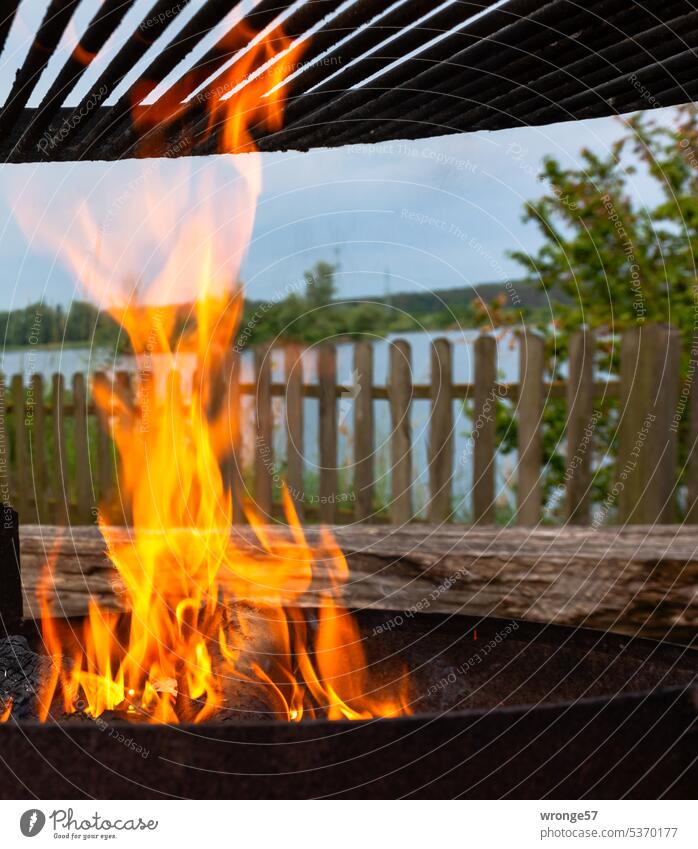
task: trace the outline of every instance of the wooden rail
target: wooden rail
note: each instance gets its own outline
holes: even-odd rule
[[[374,385],[372,347],[360,342],[354,348],[353,370],[355,385],[338,384],[335,348],[324,344],[317,351],[317,383],[305,382],[299,348],[290,345],[284,352],[284,382],[273,382],[269,348],[258,348],[254,358],[254,381],[240,382],[239,354],[232,351],[221,393],[230,393],[228,403],[239,412],[242,396],[254,396],[254,454],[252,483],[243,481],[236,444],[221,464],[239,517],[244,497],[254,497],[258,511],[269,519],[278,515],[278,481],[274,461],[273,398],[285,398],[286,464],[284,477],[301,516],[310,521],[389,521],[400,525],[414,518],[413,482],[417,471],[429,473],[427,516],[432,523],[452,520],[454,482],[464,471],[454,451],[454,401],[469,400],[473,476],[469,504],[474,525],[487,525],[495,521],[496,411],[500,403],[512,403],[517,430],[516,497],[515,524],[535,526],[542,517],[543,418],[548,402],[566,398],[566,465],[562,498],[566,520],[576,524],[672,522],[677,519],[679,433],[685,433],[688,441],[683,494],[689,523],[698,520],[698,465],[693,447],[698,439],[698,392],[692,392],[693,380],[680,375],[681,349],[678,331],[668,326],[650,325],[629,330],[622,338],[619,376],[603,381],[594,374],[594,335],[584,329],[571,336],[566,381],[546,378],[543,340],[529,329],[519,335],[520,381],[506,384],[497,380],[495,338],[484,334],[474,341],[474,382],[453,382],[454,348],[445,338],[432,342],[431,384],[411,383],[412,350],[406,340],[390,343],[387,385]],[[84,375],[74,374],[68,391],[60,374],[48,383],[36,373],[27,387],[18,374],[0,385],[0,491],[15,505],[24,521],[55,524],[94,522],[98,505],[119,503],[117,464],[105,417],[96,407]],[[597,444],[598,400],[613,397],[618,401],[617,458],[607,494],[592,516],[591,486],[594,453],[608,448]],[[375,483],[374,401],[390,402],[390,492],[387,506],[376,505]],[[319,482],[315,506],[304,500],[303,398],[318,399]],[[348,397],[353,403],[353,462],[348,471],[354,496],[348,504],[338,497],[338,399]],[[421,399],[431,403],[426,470],[415,470],[410,405]],[[128,373],[97,374],[92,377],[138,409],[138,388]],[[110,520],[117,523],[130,517],[111,513]]]

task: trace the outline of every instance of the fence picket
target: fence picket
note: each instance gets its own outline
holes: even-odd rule
[[[590,500],[591,464],[593,449],[594,415],[594,365],[595,343],[593,334],[585,329],[571,334],[569,345],[569,367],[566,432],[567,452],[565,476],[566,496],[566,516],[569,523],[587,525],[590,519]]]
[[[542,436],[544,345],[543,338],[532,332],[527,330],[519,334],[520,389],[517,404],[518,428],[518,475],[517,498],[517,522],[521,525],[535,525],[539,522],[542,503]]]
[[[413,517],[412,498],[412,442],[411,419],[412,382],[411,349],[409,343],[403,340],[397,340],[390,345],[388,392],[391,418],[391,482],[390,513],[391,521],[396,524],[407,523]]]
[[[74,373],[72,381],[76,478],[76,509],[77,521],[82,524],[89,524],[92,520],[92,504],[91,471],[89,449],[87,407],[87,395],[84,375],[80,373]]]
[[[646,387],[647,373],[640,355],[641,327],[627,329],[621,340],[620,361],[620,377],[621,389],[619,431],[619,442],[616,460],[616,485],[614,490],[619,492],[617,506],[619,524],[625,524],[632,521],[638,523],[643,522],[637,510],[642,493],[642,480],[632,455],[638,431],[644,418],[642,411],[643,399],[648,393]],[[609,506],[613,507],[613,501],[609,495]]]
[[[645,467],[649,474],[647,490],[649,497],[645,522],[669,524],[676,521],[676,504],[678,445],[678,428],[674,426],[674,418],[677,413],[679,396],[680,336],[678,329],[664,324],[650,326],[651,350],[654,356],[655,364],[653,371],[656,379],[656,421],[651,443],[652,455]]]
[[[26,399],[23,376],[18,374],[11,379],[11,390],[15,443],[15,450],[13,474],[14,488],[13,505],[18,512],[20,517],[27,517],[30,494],[29,469],[25,421],[26,415]]]
[[[255,499],[256,507],[267,520],[271,520],[272,510],[272,500],[273,446],[271,392],[271,350],[266,346],[259,346],[254,351],[256,393],[255,412],[255,462],[254,466],[255,478]]]
[[[68,524],[70,503],[69,494],[66,443],[64,423],[64,379],[62,374],[56,372],[52,378],[52,408],[54,447],[53,470],[53,485],[55,522],[58,526]]]
[[[230,349],[224,358],[221,369],[221,402],[225,409],[228,440],[228,449],[222,461],[221,468],[224,486],[230,494],[234,524],[240,524],[244,521],[243,506],[243,486],[240,455],[241,437],[240,431],[241,425],[240,396],[239,386],[240,380],[240,356],[238,350]]]
[[[675,511],[677,448],[676,429],[672,427],[678,399],[679,347],[678,330],[664,325],[647,325],[630,329],[624,334],[621,346],[621,386],[620,438],[616,464],[616,488],[619,492],[618,521],[622,524],[648,524],[673,521]]]
[[[685,521],[689,524],[698,524],[698,381],[695,375],[690,385],[684,388],[688,389],[687,410],[688,419],[687,436],[688,442],[686,483],[687,491],[687,508]],[[691,352],[698,349],[698,329],[695,329],[691,345]]]
[[[100,405],[96,404],[97,412],[97,434],[96,457],[98,492],[99,504],[103,507],[108,506],[112,498],[113,476],[114,459],[112,454],[109,427],[108,414]],[[94,392],[99,392],[102,397],[106,396],[109,391],[109,382],[107,376],[102,372],[96,372],[93,377]]]
[[[118,370],[115,375],[115,383],[114,390],[122,405],[127,409],[133,410],[135,402],[132,378],[131,374],[124,370]],[[114,479],[118,495],[118,508],[120,512],[121,518],[126,525],[131,525],[133,520],[132,509],[132,505],[130,499],[120,492],[118,472],[119,470],[119,459],[116,451],[113,455],[115,464],[114,473]],[[141,375],[141,381],[148,380],[148,373]]]
[[[431,409],[430,414],[428,456],[430,498],[428,508],[429,521],[436,523],[447,521],[451,514],[451,488],[453,473],[453,429],[451,344],[446,338],[438,338],[432,343],[431,360]]]
[[[497,351],[494,336],[482,335],[475,340],[475,380],[472,441],[473,467],[473,523],[478,524],[493,524],[495,520],[495,482],[496,414],[497,396],[496,387],[496,365]]]
[[[45,412],[45,393],[43,376],[37,373],[32,376],[31,385],[31,405],[27,410],[31,423],[28,433],[28,445],[31,461],[30,465],[35,507],[28,521],[35,521],[41,523],[49,520],[47,505],[46,435]]]
[[[318,348],[319,418],[320,473],[319,478],[320,518],[323,523],[336,523],[338,514],[337,507],[337,404],[336,381],[336,351],[334,345],[326,344]]]
[[[354,373],[356,384],[352,387],[354,398],[354,515],[355,521],[367,521],[373,513],[374,459],[374,428],[372,388],[373,384],[373,349],[369,342],[359,342],[354,347]]]
[[[299,346],[290,345],[285,348],[286,408],[287,468],[286,478],[287,488],[299,518],[303,520],[305,513],[305,502],[303,472],[304,441],[303,412],[303,363]]]

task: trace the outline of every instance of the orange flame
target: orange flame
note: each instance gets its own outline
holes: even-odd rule
[[[108,307],[130,336],[139,376],[135,401],[104,382],[93,384],[94,401],[107,420],[119,453],[119,494],[131,524],[127,539],[99,516],[107,551],[122,583],[126,613],[111,612],[92,602],[80,635],[53,620],[49,606],[51,561],[38,591],[45,645],[54,665],[37,701],[41,721],[54,714],[59,692],[63,712],[82,711],[93,718],[112,710],[141,714],[148,722],[206,722],[229,708],[236,688],[255,687],[265,693],[270,710],[291,722],[314,716],[355,719],[408,713],[406,678],[389,692],[372,690],[358,628],[338,599],[349,574],[346,560],[328,531],[315,549],[308,544],[288,493],[283,492],[287,528],[273,533],[262,523],[251,503],[244,511],[255,535],[255,551],[235,545],[229,533],[234,520],[232,498],[221,471],[222,462],[239,440],[240,427],[225,391],[228,357],[242,312],[241,292],[235,282],[254,219],[248,203],[260,190],[258,156],[235,163],[243,178],[242,200],[228,218],[215,208],[222,195],[214,184],[201,181],[201,192],[183,200],[180,187],[158,182],[154,190],[138,196],[141,213],[136,220],[125,208],[126,231],[100,230],[84,202],[72,212],[78,235],[50,229],[54,216],[41,216],[42,232],[94,297],[110,293]],[[261,109],[269,126],[280,126],[283,89],[264,101],[261,94],[287,77],[295,51],[277,30],[231,70],[230,97],[211,104],[211,127],[225,115],[224,152],[251,145],[250,122],[259,120]],[[312,589],[316,578],[325,580],[315,637],[297,601]],[[185,402],[177,367],[184,356],[195,356],[198,376]],[[237,89],[238,85],[275,55],[277,48],[286,51],[276,69]],[[126,263],[141,277],[135,293],[112,274]],[[26,231],[34,235],[37,220],[24,208],[17,214]],[[178,322],[181,305],[193,302],[195,321]],[[85,255],[85,243],[98,245],[93,254]]]
[[[0,712],[0,723],[6,722],[10,719],[12,711],[13,703],[12,697],[9,697],[2,708]]]

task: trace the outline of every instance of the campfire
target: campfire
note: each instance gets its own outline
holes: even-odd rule
[[[84,202],[73,210],[81,237],[72,240],[58,230],[42,232],[88,291],[101,302],[109,292],[108,308],[127,334],[136,357],[139,377],[136,404],[127,401],[110,386],[94,383],[93,400],[108,421],[119,456],[119,496],[131,528],[127,541],[117,538],[103,515],[99,521],[108,554],[119,576],[126,613],[117,614],[92,603],[82,629],[52,620],[45,597],[52,580],[50,557],[40,595],[44,647],[54,662],[38,694],[38,719],[78,713],[97,718],[108,712],[153,723],[203,722],[232,712],[247,713],[246,702],[255,703],[256,712],[294,722],[313,717],[360,719],[409,713],[409,689],[404,669],[387,685],[374,685],[355,622],[339,601],[340,586],[349,577],[346,562],[328,530],[317,547],[308,546],[290,497],[283,492],[285,522],[272,534],[251,498],[241,507],[259,543],[254,556],[236,546],[230,532],[234,520],[232,496],[220,466],[240,442],[240,429],[226,388],[226,367],[240,321],[242,294],[235,282],[252,231],[255,201],[260,189],[260,164],[247,128],[260,122],[272,129],[281,127],[283,90],[277,86],[291,72],[298,53],[280,31],[273,31],[235,65],[217,97],[207,107],[210,127],[224,122],[223,152],[248,152],[238,160],[232,200],[212,184],[152,185],[136,200],[143,213],[140,234],[103,232]],[[138,116],[158,134],[192,108],[175,98],[164,115],[162,108]],[[198,363],[190,399],[184,404],[177,367],[188,356]],[[317,586],[318,614],[312,629],[295,600]],[[30,207],[16,209],[24,227],[34,226]],[[136,271],[144,275],[137,288],[128,282]],[[161,249],[161,263],[148,262],[148,255]],[[118,269],[122,285],[114,291],[113,269]],[[182,329],[182,304],[191,305]],[[8,703],[1,718],[13,715]],[[232,202],[232,215],[220,209]],[[270,73],[264,68],[279,56]]]

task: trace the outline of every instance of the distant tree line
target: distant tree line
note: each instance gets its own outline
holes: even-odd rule
[[[405,293],[360,299],[339,299],[335,277],[338,266],[320,260],[305,275],[305,287],[298,292],[291,292],[282,301],[247,301],[239,338],[250,344],[276,339],[308,343],[345,336],[352,337],[364,334],[382,335],[421,330],[441,330],[482,327],[499,322],[500,312],[505,323],[511,323],[514,304],[519,319],[523,321],[535,318],[549,300],[537,287],[525,282],[496,283],[445,291]],[[516,293],[515,302],[511,293]]]
[[[339,299],[336,282],[337,266],[320,260],[306,273],[300,291],[289,286],[283,299],[264,301],[246,300],[237,342],[239,348],[273,340],[312,343],[331,338],[413,331],[421,329],[440,330],[475,327],[498,322],[499,312],[503,310],[510,322],[512,316],[505,306],[512,302],[506,284],[485,284],[479,287],[428,293],[398,293],[377,298]],[[39,302],[17,310],[0,312],[0,343],[4,347],[19,347],[37,345],[87,345],[125,351],[129,350],[129,340],[114,319],[88,302],[76,300],[67,307]],[[517,299],[523,295],[522,306],[517,311],[521,317],[532,316],[538,307],[539,292],[528,284],[516,284]],[[189,304],[178,306],[180,316],[175,322],[175,337],[191,324],[195,313]]]
[[[84,301],[72,301],[68,310],[60,304],[54,305],[38,302],[19,309],[0,312],[0,337],[3,347],[18,347],[38,345],[79,344],[93,344],[114,347],[119,343],[119,337],[123,335],[118,325],[110,315],[97,309],[94,305]]]

